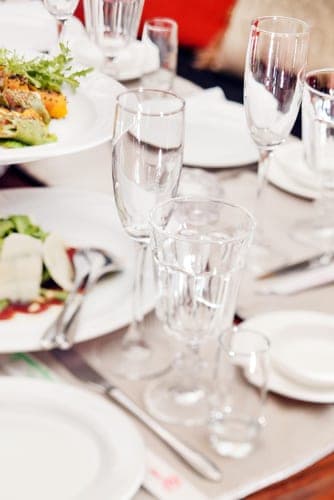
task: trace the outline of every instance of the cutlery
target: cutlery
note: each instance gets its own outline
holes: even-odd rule
[[[173,450],[177,453],[179,457],[200,475],[209,480],[217,482],[222,479],[222,474],[219,468],[208,458],[203,454],[187,445],[181,441],[164,428],[153,418],[141,408],[119,388],[107,380],[94,369],[73,349],[65,351],[55,348],[52,352],[53,356],[69,370],[74,375],[82,381],[90,385],[121,406],[128,411],[144,424]]]
[[[101,248],[88,247],[79,249],[73,254],[73,261],[75,280],[73,289],[68,296],[61,312],[54,322],[45,331],[41,340],[41,345],[45,350],[57,346],[66,350],[73,344],[77,327],[77,322],[84,298],[94,286],[100,278],[109,273],[121,271],[121,267],[114,257]],[[84,287],[84,294],[79,291]]]
[[[282,276],[286,274],[319,268],[326,266],[331,263],[334,257],[334,253],[323,253],[304,260],[290,264],[279,267],[256,277],[257,280],[264,280],[275,277]]]

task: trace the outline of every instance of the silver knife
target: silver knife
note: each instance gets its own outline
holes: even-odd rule
[[[198,473],[206,479],[217,482],[221,481],[222,477],[222,473],[218,467],[208,458],[198,451],[185,444],[160,425],[156,420],[143,410],[119,388],[107,380],[94,369],[73,349],[66,350],[55,349],[51,351],[55,358],[61,363],[74,375],[83,382],[87,383],[121,406],[132,414],[158,436],[173,450],[177,453],[182,460],[193,468]]]
[[[263,280],[284,275],[295,272],[313,269],[325,266],[331,263],[334,257],[334,253],[326,254],[328,253],[323,253],[307,259],[294,263],[279,267],[256,277],[257,280]]]

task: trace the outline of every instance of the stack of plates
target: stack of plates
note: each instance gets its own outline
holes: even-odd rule
[[[256,330],[265,334],[269,339],[271,344],[270,351],[270,359],[269,390],[295,399],[317,403],[334,403],[334,315],[308,311],[298,310],[296,311],[278,311],[257,316],[242,323],[243,328]],[[257,384],[255,379],[250,381]]]

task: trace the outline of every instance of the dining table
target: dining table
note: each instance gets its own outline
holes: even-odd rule
[[[184,429],[180,426],[167,426],[176,434],[204,451],[222,468],[223,478],[222,483],[213,485],[200,478],[185,465],[179,462],[171,450],[167,449],[159,440],[140,424],[136,423],[150,450],[165,460],[206,498],[234,498],[247,497],[255,500],[279,498],[283,499],[308,498],[317,499],[334,497],[334,445],[333,430],[334,426],[333,405],[329,404],[320,405],[299,401],[270,392],[268,424],[272,415],[273,427],[268,435],[269,444],[266,450],[242,460],[226,460],[215,454],[206,441],[204,432],[193,432],[190,428]],[[90,165],[81,166],[74,161],[72,170],[59,159],[55,169],[57,159],[43,166],[43,161],[9,165],[0,179],[0,190],[13,189],[42,188],[48,186],[63,186],[86,190],[92,187],[97,191],[111,192],[111,185],[106,186],[108,166],[89,175]],[[235,321],[239,322],[256,314],[283,309],[303,309],[329,313],[333,312],[333,283],[291,296],[257,296],[248,285],[242,285]],[[272,236],[277,242],[277,248],[286,253],[286,258],[308,256],[310,251],[289,240],[286,225],[293,210],[295,216],[311,214],[313,209],[311,201],[287,192],[271,184],[266,192],[267,224]],[[206,170],[221,186],[226,199],[240,201],[251,208],[256,184],[256,163],[233,168],[218,168]],[[119,330],[76,345],[78,352],[98,370],[108,377],[107,354],[111,337],[122,334],[124,330]],[[238,489],[238,475],[242,484],[248,473],[252,474],[252,461],[263,461],[257,470],[267,467],[265,461],[274,463],[276,452],[281,461],[276,476],[271,470],[266,479],[257,477],[242,489]],[[40,351],[35,356],[70,383],[79,384],[60,367],[50,353]],[[120,380],[119,384],[138,404],[142,405],[143,382],[132,382]],[[201,91],[198,86],[177,76],[174,91],[186,98]],[[155,498],[144,486],[135,494],[135,500],[147,500]],[[147,322],[156,325],[157,320],[150,312]],[[274,435],[282,425],[285,430],[276,440]],[[126,85],[132,89],[139,84],[135,81]],[[102,363],[96,352],[104,352]],[[229,485],[226,495],[224,485],[225,480]],[[294,455],[294,442],[299,451]],[[298,434],[295,441],[291,437],[294,433]]]

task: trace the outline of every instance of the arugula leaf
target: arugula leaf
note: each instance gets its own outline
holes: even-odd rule
[[[4,239],[8,236],[13,233],[18,233],[25,234],[44,241],[48,233],[44,231],[38,226],[33,224],[28,216],[24,215],[12,215],[7,218],[0,218],[0,250]]]
[[[74,90],[79,86],[79,78],[86,76],[94,68],[88,68],[77,71],[73,71],[72,64],[73,59],[71,56],[69,47],[60,42],[60,53],[51,59],[44,57],[38,57],[28,60],[26,60],[15,52],[4,48],[0,48],[0,69],[2,68],[10,74],[24,77],[31,85],[38,89],[50,90],[60,92],[62,85],[66,83]]]

